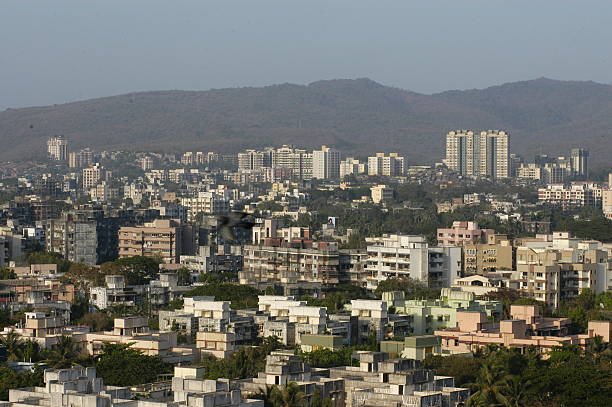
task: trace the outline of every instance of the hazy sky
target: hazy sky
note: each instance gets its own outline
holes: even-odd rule
[[[368,77],[385,84],[427,93],[450,89],[481,87],[544,76],[559,79],[593,80],[605,83],[612,83],[612,1],[492,1],[407,1],[349,1],[245,0],[241,1],[119,0],[90,1],[80,0],[0,0],[0,108],[50,104],[144,90],[175,89],[203,89],[293,82],[303,84],[322,79]]]

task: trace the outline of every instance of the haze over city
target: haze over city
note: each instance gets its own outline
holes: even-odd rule
[[[612,82],[610,50],[612,3],[604,1],[446,1],[424,2],[387,1],[215,1],[162,1],[154,0],[82,2],[61,0],[46,2],[5,0],[0,15],[0,35],[3,39],[0,57],[0,109],[60,103],[138,91],[172,89],[197,90],[242,86],[259,86],[289,82],[303,84],[322,79],[369,77],[384,84],[427,94],[453,89],[481,88],[508,82],[546,77],[567,80],[591,80],[603,83]]]

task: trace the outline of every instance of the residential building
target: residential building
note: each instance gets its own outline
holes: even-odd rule
[[[311,178],[325,180],[332,179],[336,179],[340,177],[340,153],[336,150],[327,146],[323,145],[321,150],[313,150],[313,174]]]
[[[513,270],[515,266],[515,249],[512,244],[505,235],[496,235],[486,231],[486,242],[481,242],[477,241],[472,243],[466,242],[462,243],[463,249],[463,271],[465,275],[482,274],[498,270]],[[461,237],[456,235],[456,238],[461,239]]]
[[[380,352],[368,352],[362,351],[355,354],[359,362],[359,366],[334,367],[329,369],[329,379],[344,379],[345,407],[372,406],[417,406],[421,407],[430,406],[439,406],[458,407],[464,405],[470,394],[469,389],[454,387],[454,377],[442,376],[435,376],[433,370],[423,369],[419,361],[412,359],[388,359],[389,354]]]
[[[97,185],[99,181],[108,178],[105,169],[98,163],[95,164],[82,170],[82,187],[86,190],[93,187]]]
[[[376,153],[376,155],[368,157],[368,163],[367,167],[369,176],[402,176],[405,172],[405,158],[396,153],[391,153],[387,154],[383,153]]]
[[[295,179],[306,180],[311,180],[313,172],[313,154],[302,149],[298,149],[292,146],[284,145],[282,147],[274,149],[272,152],[272,168],[277,169],[287,169],[291,171],[291,177]]]
[[[377,342],[381,342],[385,336],[386,332],[386,328],[388,321],[388,307],[386,301],[360,299],[356,300],[351,300],[351,317],[357,319],[358,343],[366,343],[371,335],[375,336]]]
[[[352,157],[348,157],[340,162],[340,178],[344,178],[345,176],[352,175],[361,175],[367,173],[368,169],[368,164]]]
[[[264,407],[263,400],[245,399],[241,391],[227,379],[205,380],[203,368],[187,366],[175,367],[173,376],[170,381],[130,387],[105,386],[101,378],[97,378],[95,368],[75,366],[69,369],[47,369],[44,373],[44,386],[9,390],[9,401],[1,404],[6,407],[37,406],[71,407],[75,406],[122,407],[186,407],[190,406],[225,407]]]
[[[192,255],[195,251],[195,237],[193,226],[183,223],[178,220],[164,219],[157,219],[152,222],[146,223],[142,226],[126,227],[119,228],[119,258],[138,256],[160,257],[165,264],[180,263],[180,255]]]
[[[552,236],[541,239],[533,239],[525,241],[522,246],[517,247],[516,258],[516,272],[513,278],[518,284],[518,289],[522,294],[543,302],[549,307],[553,309],[557,308],[561,302],[573,299],[587,288],[597,293],[601,292],[607,289],[609,285],[607,252],[600,242],[571,238],[567,232],[555,232]]]
[[[265,151],[247,150],[244,152],[238,153],[238,169],[242,171],[259,170],[265,167],[272,167],[272,151],[268,149]]]
[[[118,218],[106,217],[100,207],[84,206],[71,211],[63,212],[59,219],[48,219],[43,222],[45,233],[45,247],[47,251],[61,254],[64,258],[73,262],[82,263],[93,265],[117,259]]]
[[[571,148],[571,154],[570,158],[572,175],[575,177],[588,177],[588,163],[589,151],[585,149],[581,148]]]
[[[489,318],[493,320],[499,320],[502,315],[503,309],[502,303],[498,301],[478,300],[473,292],[465,292],[455,288],[442,288],[440,298],[435,300],[422,300],[418,299],[406,300],[403,292],[383,292],[383,298],[388,308],[393,307],[396,314],[409,316],[408,335],[424,335],[433,334],[436,330],[455,326],[458,312],[465,311],[474,311],[483,312]]]
[[[564,207],[581,206],[595,206],[598,202],[597,195],[601,195],[601,189],[593,185],[585,183],[571,183],[570,185],[558,184],[550,184],[545,187],[538,189],[538,201],[542,203],[547,203],[557,205]]]
[[[486,242],[490,236],[494,235],[495,231],[492,229],[480,229],[477,222],[467,221],[454,221],[451,228],[437,228],[437,236],[438,244],[445,245],[463,246],[467,244],[474,244]]]
[[[612,185],[607,189],[602,191],[602,210],[604,214],[605,217],[612,220]]]
[[[47,150],[49,158],[56,161],[66,161],[68,157],[68,140],[62,136],[54,136],[49,138],[47,142]]]
[[[492,179],[503,179],[509,177],[508,134],[503,131],[493,130],[488,130],[480,133],[479,151],[480,155],[479,160],[479,172],[482,176],[486,176]]]
[[[458,312],[456,326],[434,331],[434,335],[441,337],[442,354],[461,354],[470,353],[494,345],[515,348],[523,352],[532,347],[545,356],[552,348],[569,345],[576,345],[585,348],[595,341],[596,336],[600,336],[604,342],[609,342],[612,331],[612,321],[589,321],[586,334],[568,334],[570,320],[566,318],[546,318],[542,316],[540,308],[534,305],[512,305],[510,311],[511,319],[503,320],[498,323],[489,322],[485,313],[481,312],[467,311]]]
[[[269,238],[257,245],[248,245],[244,246],[243,269],[239,274],[240,283],[253,285],[270,286],[276,283],[288,286],[296,286],[304,289],[315,283],[332,286],[339,282],[339,276],[340,262],[337,242],[315,242],[305,239],[287,241],[280,238]]]
[[[470,177],[488,177],[492,179],[500,179],[507,178],[509,174],[508,134],[503,131],[493,130],[483,131],[479,134],[466,130],[449,131],[446,137],[446,153],[445,164],[452,170],[462,175]]]
[[[105,286],[93,287],[90,289],[89,296],[90,303],[100,310],[104,310],[110,307],[117,306],[131,307],[141,305],[146,295],[145,286],[127,286],[124,275],[105,275]]]
[[[180,199],[180,204],[187,208],[187,218],[189,222],[194,222],[199,214],[214,215],[227,214],[230,209],[230,200],[228,194],[222,194],[217,191],[199,191],[196,196],[188,197],[184,197]]]
[[[290,383],[295,383],[303,394],[302,401],[306,406],[311,405],[316,393],[323,399],[330,399],[330,405],[334,407],[340,407],[344,405],[344,390],[345,378],[336,378],[332,379],[316,375],[309,365],[305,364],[300,357],[292,353],[279,351],[275,351],[266,357],[266,364],[264,372],[260,372],[257,377],[244,380],[240,382],[240,388],[244,395],[254,395],[267,386],[278,386],[282,388]]]
[[[381,184],[370,187],[372,202],[379,204],[393,199],[394,193],[393,189],[383,184]]]
[[[385,280],[390,277],[408,277],[425,282],[431,287],[447,287],[459,277],[462,269],[461,247],[445,246],[430,247],[423,236],[403,235],[383,235],[382,237],[366,238],[368,255],[366,269],[371,273],[368,282],[368,289],[376,289],[378,282]]]
[[[86,168],[93,165],[94,159],[93,155],[93,151],[88,148],[78,151],[74,152],[70,152],[68,158],[68,163],[70,168]]]
[[[146,156],[139,159],[139,164],[141,169],[146,172],[151,170],[153,167],[154,163],[153,159],[149,156]]]

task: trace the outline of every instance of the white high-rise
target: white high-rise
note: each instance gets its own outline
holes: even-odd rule
[[[472,177],[485,176],[494,179],[507,178],[509,175],[508,134],[503,131],[493,130],[483,131],[479,134],[476,134],[472,131],[461,130],[457,131],[450,131],[446,137],[446,157],[444,161],[450,169],[457,172],[462,175]]]
[[[61,161],[66,161],[68,154],[68,141],[62,136],[55,136],[48,139],[47,143],[47,147],[48,155],[52,160]]]
[[[571,151],[571,159],[570,157],[572,176],[581,176],[588,177],[588,163],[589,151],[585,149],[581,148],[573,148]]]
[[[405,167],[405,159],[397,153],[389,153],[388,155],[384,153],[378,153],[374,156],[368,157],[368,175],[375,176],[399,176],[404,175]]]
[[[312,178],[317,179],[335,179],[340,177],[340,153],[336,150],[324,145],[323,144],[321,150],[313,150],[313,173]]]
[[[274,150],[272,154],[272,168],[287,168],[291,169],[294,178],[308,180],[312,178],[312,153],[305,152],[306,150],[294,148],[293,146],[283,145],[283,146]]]
[[[492,179],[509,178],[509,172],[508,136],[504,131],[492,130],[480,132],[479,149],[480,156],[479,161],[480,168],[479,173],[482,176],[487,176]]]

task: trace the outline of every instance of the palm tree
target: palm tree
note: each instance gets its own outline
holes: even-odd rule
[[[24,361],[30,362],[34,361],[38,361],[40,357],[40,347],[38,343],[28,338],[23,344],[22,357]]]
[[[523,377],[519,376],[510,376],[506,381],[503,391],[506,395],[509,402],[509,406],[514,407],[521,407],[526,406],[527,392],[531,384],[531,382]]]
[[[468,398],[468,406],[477,406],[484,405],[493,407],[494,406],[510,406],[510,403],[507,397],[503,394],[508,379],[504,372],[499,369],[495,369],[489,364],[484,364],[480,371],[477,381],[473,386],[478,390]]]
[[[302,407],[305,403],[305,395],[297,383],[291,382],[285,386],[279,389],[279,390],[276,394],[274,405],[277,407]]]
[[[50,356],[50,361],[53,365],[54,368],[65,368],[70,367],[76,358],[78,356],[79,352],[74,341],[72,337],[63,335],[59,337],[58,341],[53,348],[53,350]]]
[[[274,407],[274,400],[278,391],[278,387],[274,385],[266,385],[265,387],[261,387],[258,392],[253,397],[257,399],[263,400],[264,404],[264,407]]]
[[[23,340],[21,339],[21,335],[17,333],[13,328],[8,333],[0,338],[0,344],[6,348],[8,360],[15,361],[20,359],[21,349],[23,344]]]

